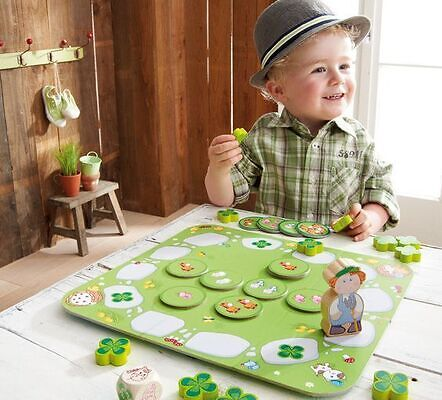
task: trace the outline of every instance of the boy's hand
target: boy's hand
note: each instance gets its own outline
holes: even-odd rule
[[[346,232],[349,236],[353,237],[353,241],[360,241],[366,239],[369,235],[379,231],[389,218],[387,211],[380,205],[375,203],[371,203],[365,204],[363,208],[359,202],[352,205],[348,214],[352,217],[353,221]]]
[[[226,134],[224,135],[220,135],[214,138],[209,147],[208,152],[209,162],[210,160],[209,168],[220,173],[229,173],[232,166],[242,159],[242,152],[238,142],[233,135]]]

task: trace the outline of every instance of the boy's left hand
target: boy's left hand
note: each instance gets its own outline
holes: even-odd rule
[[[374,203],[370,203],[366,204],[362,207],[360,203],[356,203],[351,206],[349,214],[353,220],[346,232],[348,236],[352,236],[354,241],[360,241],[365,239],[370,235],[380,230],[387,221],[389,217],[389,215],[385,209],[381,205]]]

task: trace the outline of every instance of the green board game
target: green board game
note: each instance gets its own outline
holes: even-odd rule
[[[184,230],[150,250],[73,290],[64,296],[63,305],[68,312],[120,332],[283,387],[312,396],[328,396],[340,394],[350,389],[357,381],[393,315],[412,277],[411,269],[404,263],[325,247],[322,253],[309,257],[297,252],[296,245],[302,238],[283,238],[258,232],[232,228],[226,225],[199,225]],[[336,258],[349,258],[366,273],[366,281],[358,292],[364,300],[364,312],[361,332],[353,336],[325,337],[320,327],[321,319],[320,307],[321,297],[328,287],[322,276],[323,269]]]

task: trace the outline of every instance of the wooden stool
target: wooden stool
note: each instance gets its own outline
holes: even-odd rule
[[[120,235],[124,235],[127,231],[126,225],[116,196],[115,191],[119,187],[118,183],[108,181],[100,180],[95,191],[81,191],[79,195],[75,197],[54,196],[48,199],[50,207],[50,217],[48,239],[48,247],[52,246],[52,238],[54,234],[76,239],[78,245],[79,255],[84,256],[88,254],[88,248],[86,238],[86,228],[92,228],[94,225],[94,216],[99,216],[103,218],[113,219],[117,226]],[[55,224],[57,213],[59,207],[71,209],[74,221],[74,230],[61,226]],[[104,209],[96,209],[96,199],[106,194],[109,199],[110,210]],[[86,227],[83,214],[83,208],[86,216]]]

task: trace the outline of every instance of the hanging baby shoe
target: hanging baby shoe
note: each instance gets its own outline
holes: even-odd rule
[[[51,85],[45,85],[42,90],[42,95],[45,108],[45,112],[48,120],[55,125],[60,128],[66,127],[66,121],[61,111],[62,96],[57,92],[55,87]]]
[[[61,94],[62,99],[61,112],[65,118],[70,119],[74,119],[78,118],[80,114],[80,110],[76,104],[75,100],[71,93],[69,89],[64,89]]]

